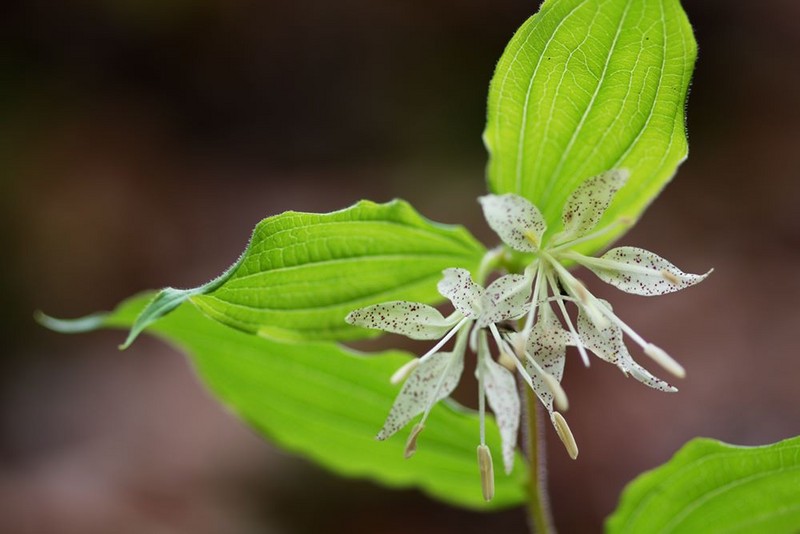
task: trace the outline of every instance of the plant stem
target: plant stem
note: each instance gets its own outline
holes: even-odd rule
[[[533,391],[529,388],[525,388],[526,394],[526,414],[524,430],[524,443],[529,469],[528,503],[527,507],[529,524],[532,534],[555,534],[549,503],[546,482],[547,477],[544,438],[542,423],[544,411]]]

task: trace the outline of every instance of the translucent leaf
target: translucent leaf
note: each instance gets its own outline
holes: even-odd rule
[[[600,2],[580,0],[546,0],[538,13],[525,22],[513,37],[498,63],[490,87],[484,140],[490,156],[487,173],[490,191],[497,194],[516,193],[528,199],[541,210],[550,231],[556,233],[562,224],[560,218],[568,197],[584,180],[608,170],[624,168],[630,171],[629,183],[617,194],[599,226],[622,216],[636,218],[668,182],[688,153],[683,116],[686,97],[696,55],[696,46],[690,26],[678,0],[611,0]],[[607,245],[623,228],[581,246],[586,253]]]
[[[671,533],[697,533],[760,532],[774,534],[796,533],[800,522],[800,436],[771,445],[758,447],[741,447],[729,445],[710,439],[696,439],[689,442],[667,463],[640,476],[628,485],[622,495],[618,508],[606,522],[606,531],[610,534],[648,532]]]
[[[190,301],[211,318],[237,329],[271,338],[301,340],[354,339],[378,335],[380,333],[347,324],[344,319],[350,311],[381,302],[402,300],[432,303],[441,300],[435,288],[443,269],[450,267],[477,269],[485,250],[464,228],[436,224],[422,217],[407,203],[398,200],[383,205],[362,201],[347,209],[327,214],[287,212],[265,219],[257,225],[247,249],[237,263],[218,279],[198,288],[187,290],[168,289],[158,295],[137,321],[127,343],[145,327],[186,301]]]
[[[462,507],[478,509],[498,509],[525,502],[526,473],[521,459],[517,458],[517,469],[509,476],[497,477],[495,498],[487,504],[482,497],[480,476],[475,460],[475,448],[479,441],[478,415],[452,403],[439,403],[432,410],[415,456],[409,460],[404,459],[404,440],[398,437],[382,442],[374,440],[399,390],[388,381],[392,373],[410,359],[409,354],[394,351],[366,356],[329,342],[304,343],[275,341],[237,331],[211,320],[186,303],[146,330],[185,351],[202,380],[223,403],[278,446],[305,457],[342,476],[365,478],[391,487],[420,489],[434,498]],[[130,299],[104,318],[96,315],[91,320],[61,321],[40,315],[40,321],[53,329],[66,332],[85,331],[103,327],[128,328],[153,295]],[[494,420],[488,420],[486,435],[491,450],[501,451],[499,432]]]

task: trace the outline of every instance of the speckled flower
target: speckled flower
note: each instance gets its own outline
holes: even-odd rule
[[[623,341],[623,333],[641,347],[646,355],[674,375],[684,377],[684,369],[663,350],[646,341],[616,315],[608,303],[595,297],[564,265],[574,263],[584,266],[604,281],[626,292],[646,296],[661,295],[686,288],[705,279],[711,271],[703,275],[687,274],[656,254],[639,248],[629,247],[614,248],[597,258],[584,255],[575,250],[576,245],[593,239],[627,221],[621,220],[598,230],[596,226],[616,193],[625,184],[628,174],[623,170],[612,170],[585,181],[569,197],[563,210],[561,232],[547,235],[547,226],[541,212],[526,199],[512,194],[483,196],[479,199],[488,223],[506,245],[519,252],[532,253],[534,258],[528,269],[535,279],[530,308],[524,327],[519,333],[504,333],[498,341],[509,343],[518,359],[525,361],[529,370],[534,367],[543,369],[546,374],[561,381],[567,345],[576,346],[585,364],[589,365],[588,350],[650,387],[663,391],[677,391],[674,387],[654,376],[633,360]],[[551,415],[551,420],[572,458],[577,457],[577,447],[563,415],[553,410],[553,392],[532,373],[532,387]],[[578,308],[577,326],[566,310],[566,302],[573,302]],[[560,313],[565,329],[553,311],[552,303]]]
[[[377,439],[387,439],[421,413],[421,418],[411,432],[406,447],[407,458],[415,452],[417,439],[434,404],[450,395],[457,385],[463,372],[467,343],[477,354],[476,376],[479,383],[480,442],[478,455],[483,484],[484,497],[488,500],[493,496],[493,472],[490,455],[485,442],[485,403],[487,399],[496,417],[503,444],[503,459],[506,473],[512,470],[520,416],[520,402],[513,373],[493,359],[487,341],[487,329],[497,333],[496,323],[522,318],[529,309],[532,281],[530,274],[501,276],[485,289],[473,282],[468,271],[454,268],[445,270],[443,278],[438,285],[439,292],[451,302],[456,310],[446,318],[435,308],[423,304],[401,301],[383,303],[352,311],[345,319],[351,324],[401,334],[413,339],[440,339],[427,353],[399,369],[391,379],[396,383],[407,377]],[[536,379],[560,390],[559,382],[539,369],[543,376]],[[455,343],[452,351],[439,351],[454,335]],[[530,374],[519,361],[515,360],[521,373],[531,382]]]

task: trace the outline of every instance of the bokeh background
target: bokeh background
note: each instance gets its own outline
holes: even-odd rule
[[[193,533],[438,532],[525,531],[525,515],[518,509],[492,515],[466,512],[435,503],[414,491],[393,492],[363,481],[341,480],[263,441],[209,397],[180,353],[144,337],[125,353],[116,351],[121,332],[68,337],[46,332],[31,320],[35,308],[66,318],[109,307],[144,288],[197,286],[236,260],[257,220],[284,210],[330,211],[363,197],[381,201],[400,196],[437,221],[463,223],[488,243],[494,242],[474,199],[483,192],[485,155],[481,142],[487,87],[495,62],[515,29],[539,6],[531,0],[369,0],[270,2],[218,0],[85,0],[72,2],[4,1],[0,23],[0,204],[2,365],[0,369],[0,531],[12,533]],[[800,368],[796,339],[800,321],[800,211],[800,4],[793,0],[684,0],[701,49],[688,109],[691,154],[674,181],[623,241],[656,251],[690,272],[717,271],[692,290],[654,300],[614,294],[615,308],[641,332],[676,355],[690,373],[676,396],[656,393],[598,363],[587,370],[571,359],[565,383],[571,399],[570,423],[582,449],[579,461],[571,462],[549,430],[550,488],[557,523],[563,532],[598,532],[626,482],[642,471],[660,464],[690,437],[707,436],[751,446],[800,434]],[[592,287],[605,296],[612,293],[587,276]]]

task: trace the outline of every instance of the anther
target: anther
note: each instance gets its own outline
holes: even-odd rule
[[[541,375],[547,387],[553,395],[555,405],[561,410],[565,411],[569,408],[567,396],[563,388],[556,378],[551,374],[544,371]]]
[[[571,459],[575,460],[577,457],[579,452],[573,435],[566,421],[559,412],[553,412],[551,415],[551,420],[559,437],[564,445]]]
[[[644,352],[663,368],[678,378],[684,378],[686,374],[685,369],[662,349],[651,343],[648,343],[644,348]]]
[[[494,476],[492,459],[489,448],[486,445],[482,444],[477,447],[477,453],[481,482],[482,493],[484,498],[487,502],[493,498],[494,494]]]
[[[498,357],[498,363],[513,373],[516,369],[516,364],[514,359],[515,357],[508,354],[505,350],[501,350]]]
[[[391,384],[396,385],[403,381],[416,369],[419,364],[419,359],[416,358],[411,360],[402,366],[391,376],[390,380]]]
[[[424,428],[424,424],[418,422],[413,428],[407,440],[404,453],[404,458],[409,459],[416,452],[417,446],[417,438]]]

